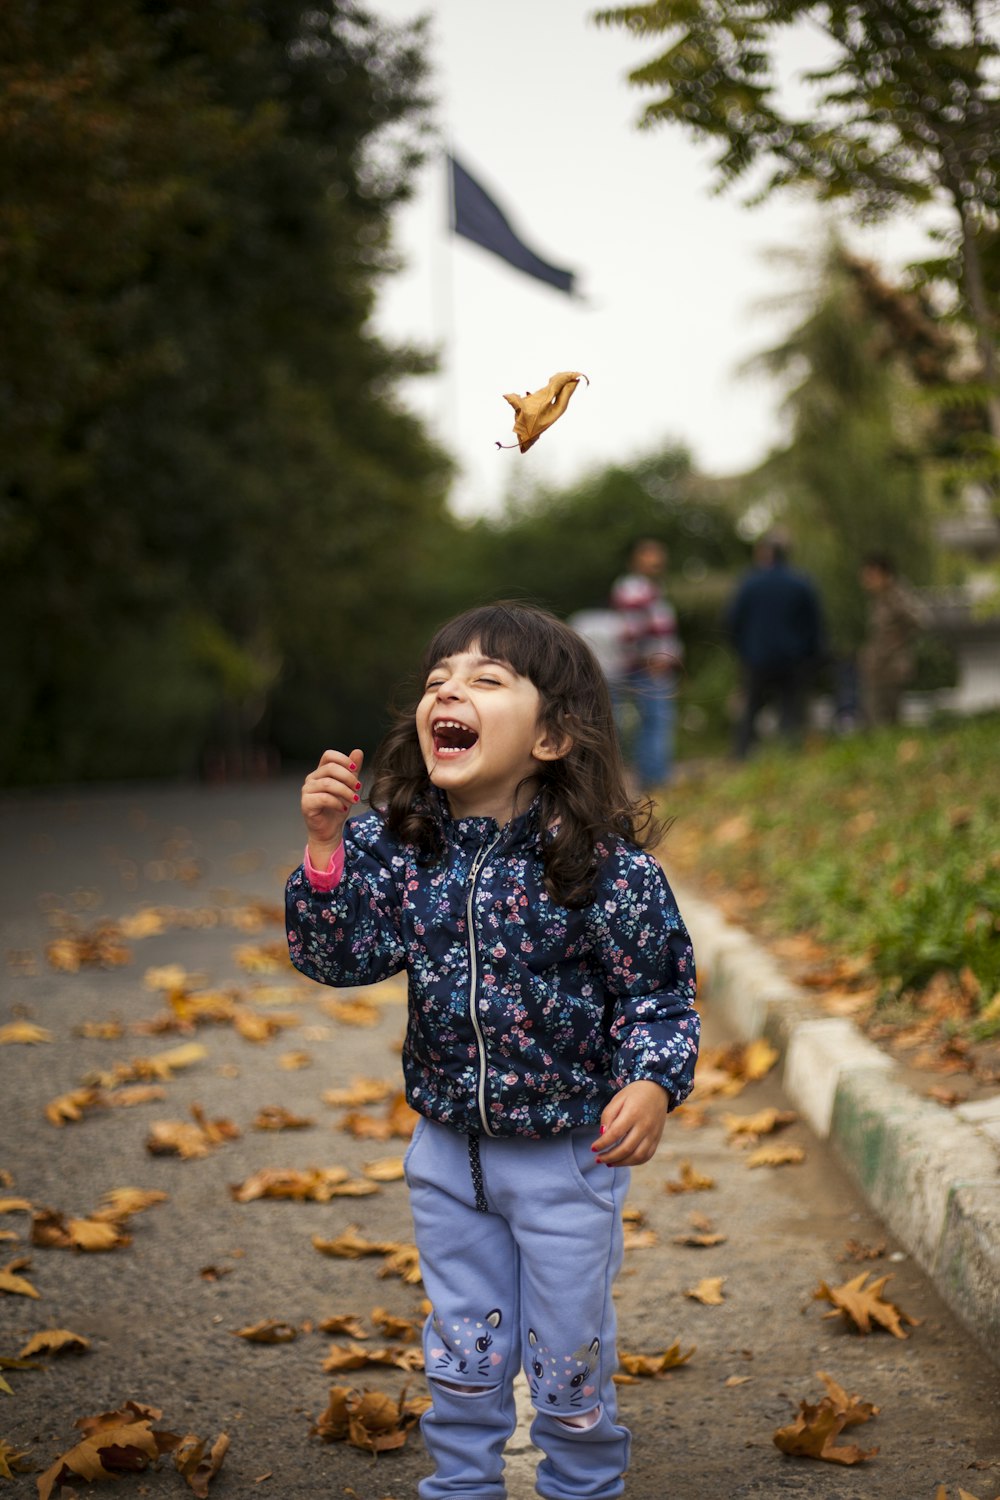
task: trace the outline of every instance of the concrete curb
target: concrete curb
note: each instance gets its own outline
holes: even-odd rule
[[[747,933],[729,924],[712,904],[672,883],[693,940],[703,994],[728,1031],[741,1041],[766,1036],[780,1052],[784,1087],[790,1101],[818,1135],[831,1142],[881,1218],[933,1281],[943,1298],[1000,1366],[1000,1096],[951,1110],[919,1096],[902,1081],[897,1063],[866,1039],[852,1021],[824,1016],[809,993],[792,983],[771,956]]]

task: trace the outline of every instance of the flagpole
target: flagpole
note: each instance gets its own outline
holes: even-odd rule
[[[452,239],[454,209],[450,143],[446,139],[440,158],[443,170],[443,192],[441,173],[437,174],[433,223],[432,317],[436,343],[439,349],[438,408],[439,435],[443,442],[455,417],[457,402],[457,367],[455,347],[454,270]]]

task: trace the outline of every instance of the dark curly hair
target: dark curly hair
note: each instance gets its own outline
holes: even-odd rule
[[[549,612],[523,602],[501,601],[471,609],[439,628],[423,657],[419,696],[427,676],[438,662],[476,647],[486,656],[504,662],[535,685],[541,698],[539,725],[559,741],[568,735],[573,745],[563,758],[539,762],[539,827],[545,829],[558,825],[553,836],[543,841],[544,879],[549,895],[562,906],[582,907],[592,900],[598,840],[618,836],[643,849],[654,843],[661,833],[650,802],[633,800],[628,793],[609,691],[601,667],[583,638]],[[376,753],[370,803],[384,812],[388,829],[404,842],[414,845],[430,863],[443,853],[443,832],[417,736],[414,702],[400,712]]]

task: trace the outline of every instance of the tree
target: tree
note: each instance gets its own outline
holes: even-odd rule
[[[390,653],[412,630],[406,583],[425,536],[443,521],[448,462],[393,396],[398,378],[429,368],[419,351],[389,348],[368,327],[378,280],[392,271],[391,212],[409,195],[428,107],[422,29],[382,24],[348,0],[202,0],[195,6],[164,0],[9,0],[0,14],[0,411],[9,437],[0,457],[0,630],[5,638],[0,775],[21,780],[192,770],[208,742],[243,744],[256,732],[303,753],[329,732],[331,703],[359,712],[386,688]]]
[[[784,402],[791,429],[789,444],[769,458],[754,478],[758,493],[772,496],[772,506],[792,531],[796,557],[816,575],[824,598],[834,649],[848,657],[860,643],[864,626],[864,602],[858,583],[859,563],[867,551],[891,553],[904,575],[917,584],[930,583],[933,564],[926,456],[941,439],[938,430],[943,418],[932,405],[915,399],[921,382],[936,383],[948,352],[948,338],[912,294],[892,287],[871,266],[832,244],[806,314],[786,339],[754,361],[775,375],[799,377]]]
[[[630,74],[632,84],[657,92],[641,118],[644,126],[673,122],[722,145],[716,164],[720,185],[727,186],[758,169],[757,195],[762,198],[784,187],[807,187],[823,201],[845,201],[860,220],[876,221],[908,206],[937,200],[951,207],[960,251],[961,287],[977,336],[992,434],[1000,441],[996,310],[987,293],[980,248],[982,237],[996,225],[1000,206],[1000,75],[996,4],[989,0],[698,0],[657,0],[598,12],[598,23],[626,28],[641,38],[670,34],[669,49]],[[819,30],[829,51],[830,64],[806,75],[810,103],[799,112],[785,106],[780,97],[776,54],[784,33],[803,22]]]

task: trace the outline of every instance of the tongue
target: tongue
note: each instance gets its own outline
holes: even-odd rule
[[[442,727],[437,729],[435,737],[439,748],[457,750],[469,749],[475,744],[478,737],[473,731],[448,727]]]

